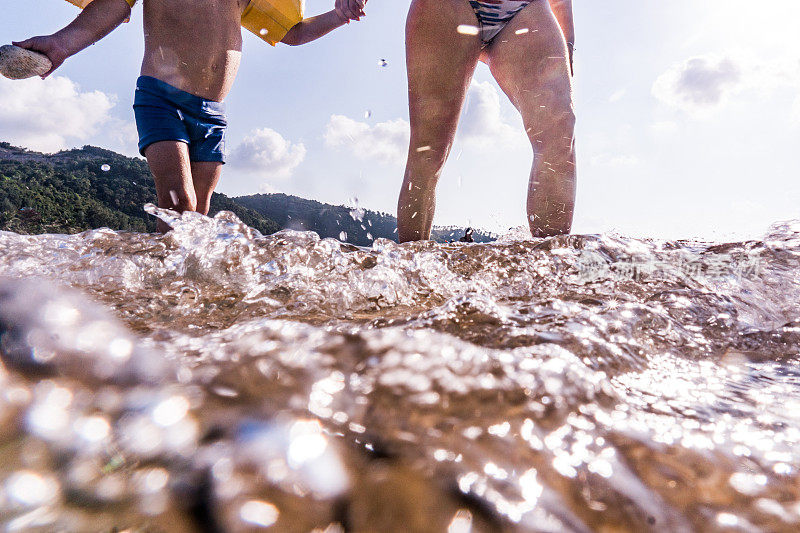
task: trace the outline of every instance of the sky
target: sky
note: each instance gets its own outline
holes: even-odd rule
[[[573,0],[576,26],[575,91],[578,187],[573,233],[613,232],[636,237],[736,240],[762,237],[773,223],[800,217],[800,31],[800,1],[781,0],[759,3],[741,0]],[[218,191],[231,195],[281,191],[334,204],[350,204],[394,214],[408,146],[407,89],[404,56],[404,22],[410,0],[368,0],[366,17],[306,46],[270,46],[245,31],[242,65],[228,103],[228,159]],[[0,81],[0,140],[46,152],[90,144],[137,156],[132,100],[143,49],[141,5],[136,6],[130,23],[69,60],[48,80]],[[481,63],[475,74],[454,146],[439,183],[436,224],[473,225],[500,233],[525,224],[525,197],[533,154],[518,114]],[[54,32],[75,17],[78,10],[63,0],[23,0],[0,18],[0,42]],[[334,0],[307,0],[307,16],[331,10]]]

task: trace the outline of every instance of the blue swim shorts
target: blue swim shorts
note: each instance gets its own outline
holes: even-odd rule
[[[224,103],[208,100],[181,90],[153,77],[140,76],[137,82],[133,106],[139,138],[139,151],[143,155],[147,147],[156,142],[167,140],[185,142],[188,146],[191,161],[224,163],[225,134],[227,126]]]

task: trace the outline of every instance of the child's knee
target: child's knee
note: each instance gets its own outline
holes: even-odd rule
[[[197,210],[197,199],[193,192],[182,190],[169,189],[165,198],[160,198],[161,202],[161,206],[170,209],[180,212]]]

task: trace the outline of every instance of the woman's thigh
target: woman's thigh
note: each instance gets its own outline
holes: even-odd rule
[[[455,132],[462,105],[482,47],[480,38],[468,30],[478,27],[478,22],[468,0],[413,0],[409,12],[406,27],[406,46],[409,92],[409,103],[412,132],[412,154],[414,150],[413,142],[422,142],[433,151],[439,149],[439,144],[448,144]]]
[[[546,0],[535,0],[513,18],[486,49],[486,59],[492,73],[500,86],[523,116],[526,128],[547,127],[547,123],[556,120],[572,120],[572,85],[567,48],[560,28]]]

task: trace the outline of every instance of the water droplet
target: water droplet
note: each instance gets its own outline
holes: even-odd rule
[[[97,416],[83,418],[78,420],[75,425],[75,428],[78,434],[85,440],[91,442],[99,442],[104,440],[110,433],[110,425],[103,417]]]
[[[182,396],[173,396],[157,404],[152,413],[153,419],[157,424],[164,427],[173,425],[180,421],[187,413],[189,408],[189,403],[187,399]]]
[[[258,526],[266,528],[272,526],[277,520],[279,516],[279,512],[276,506],[268,502],[255,500],[249,500],[240,507],[239,514],[240,518],[245,522]]]
[[[328,444],[326,437],[320,433],[306,427],[315,422],[298,422],[294,425],[303,425],[299,428],[292,427],[292,431],[297,431],[299,434],[291,440],[287,453],[288,464],[291,468],[296,469],[307,463],[321,457],[327,448]]]
[[[479,34],[480,30],[477,26],[471,25],[462,24],[457,27],[457,31],[459,34],[475,36]]]
[[[33,471],[27,470],[23,470],[12,473],[5,482],[5,491],[9,499],[25,507],[39,507],[53,502],[58,498],[59,492],[59,485],[57,481],[49,477],[45,477]]]

